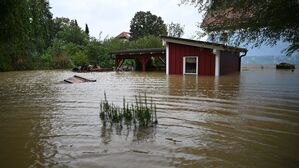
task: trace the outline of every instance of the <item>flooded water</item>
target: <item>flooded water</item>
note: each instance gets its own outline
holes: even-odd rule
[[[131,72],[117,73],[113,72],[78,74],[82,76],[98,79],[96,83],[66,84],[58,82],[75,74],[68,71],[32,71],[0,73],[0,167],[116,167],[144,168],[151,167],[243,167],[299,167],[299,71],[278,71],[271,69],[252,70],[248,69],[240,73],[221,77],[167,76],[162,73],[143,73]],[[103,96],[105,90],[109,99],[117,104],[121,104],[124,95],[128,101],[134,101],[134,95],[145,92],[157,102],[159,123],[156,127],[146,128],[123,127],[122,129],[108,126],[104,127],[99,117],[99,103]]]

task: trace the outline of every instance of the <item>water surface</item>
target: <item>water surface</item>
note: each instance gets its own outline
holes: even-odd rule
[[[168,76],[162,73],[114,72],[78,74],[82,76],[98,79],[96,83],[69,84],[59,83],[64,79],[75,74],[68,71],[29,71],[0,73],[0,167],[128,167],[132,168],[147,167],[272,167],[299,167],[299,71],[277,71],[273,69],[247,70],[240,73],[220,77]],[[134,95],[145,92],[157,102],[159,123],[156,127],[146,129],[130,127],[118,128],[108,126],[104,127],[99,117],[99,103],[103,96],[105,90],[109,99],[120,106],[124,95],[128,101],[134,101]]]

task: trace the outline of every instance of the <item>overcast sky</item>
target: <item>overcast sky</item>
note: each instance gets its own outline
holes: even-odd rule
[[[130,21],[134,16],[136,12],[141,11],[149,11],[157,16],[161,16],[165,23],[168,24],[172,22],[179,23],[185,26],[185,33],[183,37],[188,38],[194,38],[198,29],[197,24],[203,20],[201,16],[194,7],[190,6],[183,5],[179,6],[180,0],[50,0],[51,11],[55,17],[66,17],[72,19],[77,19],[78,24],[84,29],[86,23],[88,24],[91,36],[98,38],[101,31],[102,33],[102,38],[108,35],[111,36],[116,36],[121,32],[130,30]]]

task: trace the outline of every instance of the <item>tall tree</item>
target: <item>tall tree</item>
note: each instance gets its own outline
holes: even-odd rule
[[[190,4],[195,6],[201,12],[205,14],[206,18],[202,27],[208,34],[219,34],[225,32],[225,33],[230,41],[236,44],[244,43],[248,44],[253,43],[255,47],[263,44],[270,45],[274,45],[281,40],[290,43],[289,47],[285,50],[287,54],[299,53],[299,24],[298,20],[299,16],[299,4],[298,0],[267,0],[263,1],[259,0],[227,0],[223,1],[215,0],[180,0],[184,4]]]
[[[62,40],[67,43],[71,43],[82,46],[86,44],[88,41],[88,37],[82,29],[76,24],[76,20],[71,20],[70,22],[63,26],[62,30],[58,32],[57,38]]]
[[[22,64],[26,60],[28,60],[28,41],[30,41],[30,28],[31,30],[30,21],[30,14],[28,1],[18,0],[2,0],[0,3],[0,33],[0,70],[7,70],[20,68],[19,64]]]
[[[179,23],[175,23],[171,22],[168,26],[168,36],[177,37],[179,38],[180,37],[184,34],[184,26],[181,26]]]
[[[62,31],[65,28],[70,26],[70,20],[69,18],[61,17],[57,17],[53,19],[52,32],[52,36],[55,38],[59,37],[58,36],[58,32]]]
[[[39,55],[49,44],[51,39],[49,26],[51,23],[52,15],[49,9],[50,9],[49,4],[47,0],[2,0],[0,3],[0,21],[1,25],[0,32],[0,70],[19,69],[25,69],[30,68],[30,65],[35,56]]]
[[[87,24],[85,24],[85,32],[89,37],[89,28]]]
[[[149,12],[138,11],[140,12],[137,12],[131,21],[130,26],[130,30],[131,36],[133,40],[136,39],[141,38],[148,35],[158,36],[163,35],[167,35],[167,27],[162,18],[152,14],[148,11]]]
[[[29,4],[30,15],[30,19],[31,31],[30,30],[31,36],[31,43],[32,49],[31,47],[32,52],[36,52],[40,53],[49,46],[52,39],[51,34],[52,14],[50,11],[50,8],[48,0],[28,0]]]

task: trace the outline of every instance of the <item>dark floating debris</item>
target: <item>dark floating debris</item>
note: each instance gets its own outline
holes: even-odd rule
[[[96,80],[90,79],[85,78],[80,76],[74,75],[75,76],[66,79],[63,81],[71,84],[77,83],[92,82],[96,82]]]
[[[177,142],[181,142],[183,141],[172,139],[174,138],[164,138],[167,140],[171,141],[175,143]]]
[[[109,103],[106,96],[106,93],[104,93],[104,100],[101,101],[100,106],[100,114],[99,114],[104,126],[106,126],[106,123],[110,123],[111,125],[115,124],[118,126],[122,127],[123,124],[130,125],[145,127],[150,127],[155,125],[158,123],[157,116],[157,110],[156,105],[157,104],[153,103],[152,97],[149,102],[145,92],[144,97],[142,97],[139,93],[139,96],[135,96],[135,103],[130,104],[126,102],[125,98],[123,98],[123,107],[118,107],[112,103]]]
[[[294,70],[295,69],[295,65],[293,64],[286,63],[282,62],[284,63],[276,64],[276,69],[289,69]]]
[[[146,151],[136,150],[130,150],[135,153],[148,154],[150,152]]]

